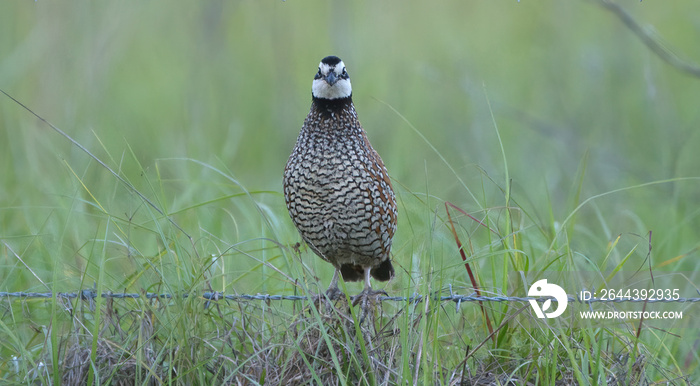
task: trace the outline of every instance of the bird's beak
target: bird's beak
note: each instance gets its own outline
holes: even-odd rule
[[[324,78],[327,83],[331,86],[333,86],[339,79],[333,71],[332,71]]]

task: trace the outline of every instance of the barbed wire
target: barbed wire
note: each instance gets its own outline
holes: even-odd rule
[[[528,302],[532,300],[543,302],[549,300],[558,301],[552,296],[531,297],[505,296],[501,295],[491,296],[478,295],[474,293],[470,295],[460,295],[453,293],[450,285],[448,295],[442,295],[441,292],[431,295],[414,294],[410,296],[378,296],[378,301],[386,301],[420,303],[427,298],[443,302],[450,301],[456,303],[458,310],[462,302]],[[236,302],[257,300],[266,302],[273,301],[299,301],[308,300],[308,295],[238,294],[227,294],[223,292],[212,291],[196,295],[185,293],[179,296],[186,298],[190,296],[198,296],[207,300],[207,304],[211,301],[227,300]],[[86,289],[76,292],[60,292],[56,294],[56,298],[71,299],[79,298],[83,300],[92,300],[98,297],[114,299],[171,299],[176,297],[172,294],[146,293],[125,293],[105,292],[99,293],[92,289]],[[625,302],[642,303],[700,303],[700,297],[696,298],[680,297],[676,299],[670,298],[656,298],[650,299],[617,297],[613,298],[595,298],[585,299],[572,295],[567,295],[568,301],[586,304],[595,303],[621,303]],[[0,298],[41,298],[48,299],[53,298],[53,292],[0,292]],[[351,296],[353,300],[357,297]]]

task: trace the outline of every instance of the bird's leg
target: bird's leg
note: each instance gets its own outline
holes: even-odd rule
[[[369,267],[364,269],[365,282],[365,286],[363,292],[370,292],[372,291],[371,287],[370,278],[371,269]]]
[[[345,294],[338,288],[339,272],[336,268],[334,275],[328,288],[325,293],[320,293],[314,296],[312,300],[313,304],[317,305],[317,308],[323,304],[326,310],[330,311],[334,308],[333,304],[337,299],[345,298]]]
[[[326,295],[330,300],[334,300],[345,296],[343,292],[339,290],[338,285],[339,275],[339,271],[340,270],[336,269],[333,277],[327,291],[326,290]]]
[[[376,297],[378,295],[387,295],[386,291],[382,290],[376,290],[376,291],[372,289],[370,281],[371,275],[371,268],[368,267],[364,269],[364,281],[365,285],[363,291],[359,294],[361,295],[365,294],[366,295],[372,295]]]
[[[365,286],[363,291],[354,298],[353,305],[360,305],[361,312],[360,323],[361,325],[366,317],[372,310],[378,299],[379,295],[386,295],[386,291],[380,290],[376,291],[372,290],[370,280],[371,274],[370,276],[371,268],[367,266],[364,271],[365,281]]]

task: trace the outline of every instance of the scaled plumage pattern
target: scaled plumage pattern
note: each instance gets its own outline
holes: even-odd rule
[[[365,289],[361,295],[371,295],[370,275],[379,281],[386,281],[393,277],[394,271],[390,258],[390,250],[397,223],[397,209],[395,197],[387,171],[380,157],[371,145],[359,121],[352,100],[352,91],[349,77],[344,64],[338,57],[328,56],[322,60],[312,85],[312,104],[285,169],[283,182],[285,201],[291,217],[304,240],[317,255],[337,268],[327,294],[334,296],[340,294],[337,285],[339,271],[346,281],[365,280]]]

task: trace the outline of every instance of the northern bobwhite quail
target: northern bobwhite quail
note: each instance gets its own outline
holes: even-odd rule
[[[395,197],[387,171],[380,157],[371,145],[359,121],[352,100],[351,82],[343,62],[336,55],[323,58],[312,84],[312,104],[285,169],[283,182],[285,199],[289,214],[304,240],[318,256],[332,264],[336,269],[327,293],[331,299],[342,293],[338,289],[338,272],[347,281],[365,281],[365,288],[356,300],[364,297],[363,308],[368,297],[378,293],[371,290],[370,276],[384,282],[393,277],[394,271],[390,258],[390,250],[397,223],[397,209]]]

